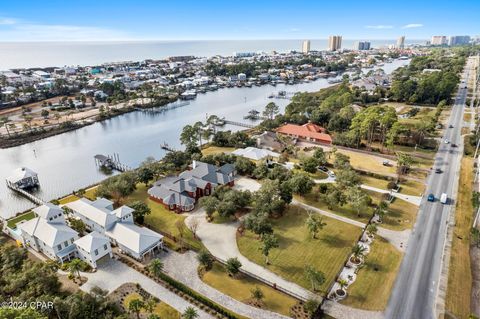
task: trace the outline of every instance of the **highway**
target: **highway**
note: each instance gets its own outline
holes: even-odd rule
[[[447,231],[447,224],[454,207],[459,175],[460,163],[463,151],[463,141],[461,137],[461,131],[467,91],[461,82],[459,87],[451,113],[435,158],[433,169],[427,179],[427,187],[419,209],[416,223],[408,243],[408,247],[400,268],[385,314],[387,318],[398,319],[402,318],[409,319],[425,319],[436,318],[435,308],[442,263],[441,263]],[[442,193],[447,193],[450,201],[445,205],[439,202],[439,198]],[[466,83],[468,78],[470,59],[461,77]],[[427,197],[431,192],[436,197],[434,202],[427,201]],[[443,173],[435,173],[435,168],[440,168]],[[449,140],[448,145],[443,141]],[[451,145],[457,144],[458,148]],[[454,128],[449,128],[450,124]]]

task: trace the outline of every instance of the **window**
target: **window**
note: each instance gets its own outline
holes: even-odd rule
[[[98,254],[98,250],[97,248],[94,252],[97,257]]]
[[[62,249],[62,246],[61,245],[57,245],[57,249],[60,250]]]
[[[107,250],[108,248],[106,244],[104,246],[104,250]]]
[[[72,237],[71,241],[72,245],[74,243],[74,239]]]
[[[68,247],[68,241],[65,241],[64,243],[65,247]]]

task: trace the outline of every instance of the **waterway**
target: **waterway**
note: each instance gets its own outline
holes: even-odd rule
[[[100,181],[106,177],[97,167],[93,158],[94,154],[119,154],[121,162],[131,167],[137,167],[148,155],[160,160],[166,154],[159,146],[164,142],[177,149],[181,149],[179,138],[182,128],[197,121],[205,121],[207,114],[214,114],[229,120],[244,122],[243,118],[251,108],[262,111],[265,105],[272,100],[267,97],[272,93],[284,90],[288,92],[317,91],[330,85],[324,78],[313,82],[290,85],[265,86],[248,88],[226,88],[200,95],[187,106],[155,114],[140,112],[133,112],[87,126],[74,131],[51,137],[16,147],[0,150],[0,217],[7,218],[32,207],[33,204],[8,189],[3,181],[17,168],[24,166],[38,172],[41,186],[35,194],[45,200],[51,200]],[[386,63],[382,68],[388,73],[403,65],[408,64],[409,60],[397,60],[391,63]],[[289,101],[284,99],[273,99],[283,111]],[[241,127],[228,126],[224,129],[237,130]]]

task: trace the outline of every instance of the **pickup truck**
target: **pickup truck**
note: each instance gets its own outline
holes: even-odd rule
[[[440,197],[440,201],[442,204],[446,204],[448,200],[448,197],[446,193],[442,193]]]

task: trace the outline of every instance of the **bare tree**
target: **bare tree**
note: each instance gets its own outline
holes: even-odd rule
[[[190,228],[195,238],[196,238],[196,233],[198,229],[199,225],[199,223],[198,219],[194,218],[190,223]]]

